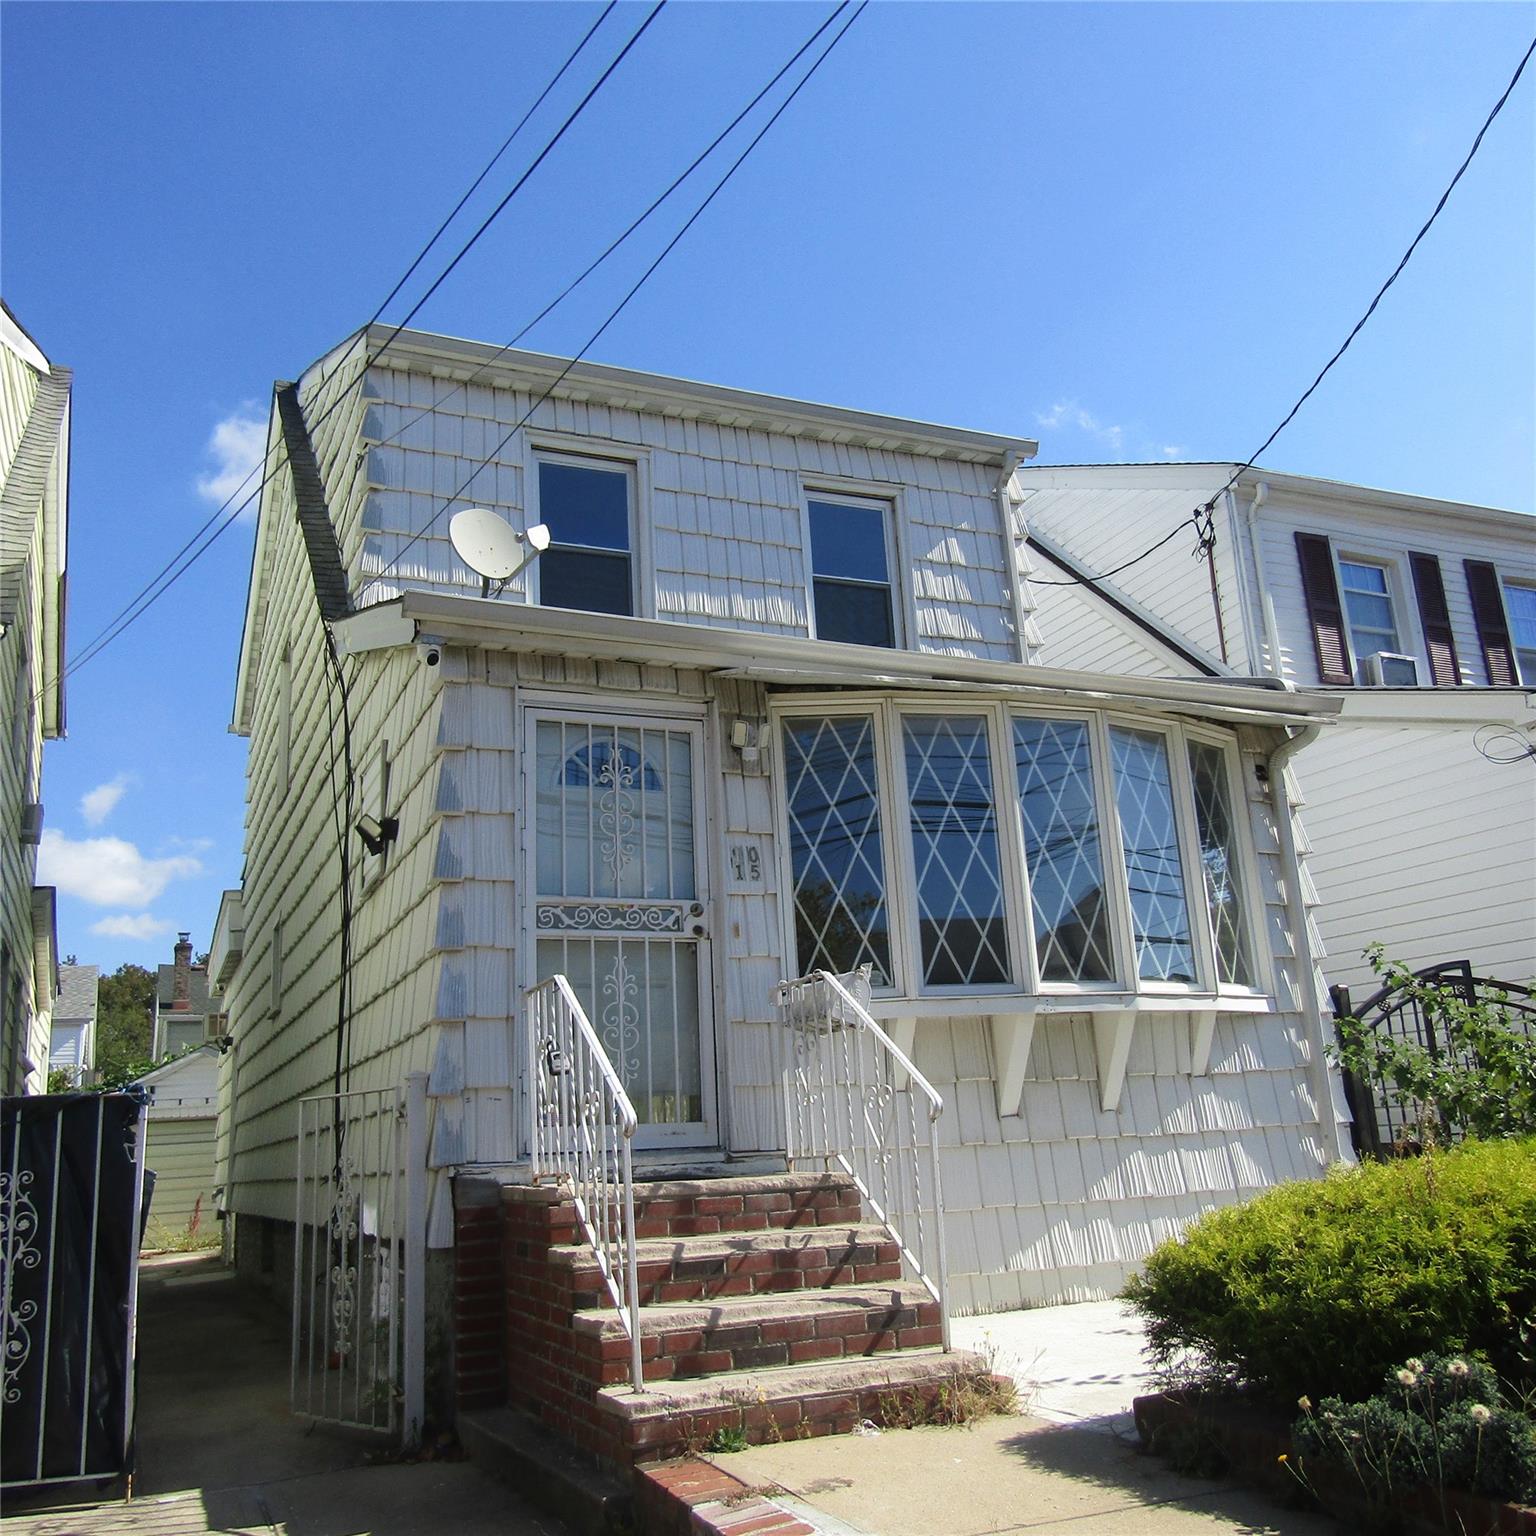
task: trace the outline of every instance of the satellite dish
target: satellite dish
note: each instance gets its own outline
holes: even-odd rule
[[[450,519],[449,532],[454,549],[463,563],[482,577],[482,596],[491,596],[493,584],[498,594],[507,582],[550,545],[550,530],[542,522],[521,534],[495,512],[485,508],[472,507],[459,512]]]

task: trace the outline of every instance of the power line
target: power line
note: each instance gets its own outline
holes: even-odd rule
[[[1214,508],[1217,503],[1257,461],[1287,427],[1345,353],[1376,310],[1386,293],[1395,283],[1445,207],[1451,195],[1475,157],[1489,128],[1502,110],[1536,49],[1536,38],[1532,39],[1509,81],[1479,129],[1470,148],[1425,221],[1395,267],[1344,340],[1274,430],[1217,491],[1170,534],[1139,555],[1108,572],[1062,581],[1031,581],[1031,585],[1046,586],[1091,585],[1094,581],[1107,579],[1153,554],[1186,527],[1194,525],[1200,534],[1194,554],[1196,558],[1207,558],[1215,546]]]
[[[840,0],[839,4],[752,99],[668,187],[569,284],[519,331],[473,371],[407,420],[376,446],[387,446],[424,417],[433,413],[463,387],[487,371],[507,352],[517,345],[631,237],[704,162],[762,101],[853,0]]]
[[[481,471],[526,424],[612,324],[733,177],[737,171],[800,93],[866,8],[870,0],[860,0],[855,9],[789,93],[692,214],[593,333],[522,416],[441,505],[424,526],[413,535],[369,581],[380,582],[411,547],[422,539]]]
[[[61,672],[57,681],[60,682],[91,660],[123,633],[197,561],[237,519],[239,515],[279,472],[286,460],[285,455],[268,469],[257,485],[231,508],[232,504],[261,465],[255,466],[224,502],[182,546],[140,592]],[[368,367],[376,363],[452,271],[548,155],[666,5],[668,0],[658,1],[639,27],[530,165],[401,322],[393,329],[357,376],[322,413],[315,424],[316,429],[337,409],[360,382]],[[583,38],[582,42],[556,75],[558,81],[587,40]],[[412,264],[413,271],[436,239],[435,235]],[[214,529],[214,524],[222,515],[225,520]],[[268,450],[262,461],[263,466],[273,450]],[[399,291],[403,278],[389,296]],[[356,334],[366,336],[367,326]],[[483,171],[476,184],[485,179]],[[211,527],[214,531],[203,540]]]

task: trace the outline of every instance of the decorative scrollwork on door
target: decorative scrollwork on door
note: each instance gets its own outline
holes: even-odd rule
[[[0,1283],[7,1298],[4,1357],[0,1361],[0,1400],[13,1405],[22,1397],[18,1379],[31,1353],[32,1341],[29,1325],[38,1317],[37,1301],[15,1298],[17,1273],[35,1271],[42,1259],[38,1242],[40,1227],[36,1207],[28,1188],[35,1177],[30,1169],[13,1174],[0,1172]]]

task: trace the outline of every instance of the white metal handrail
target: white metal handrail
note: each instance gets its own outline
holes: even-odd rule
[[[637,1124],[636,1111],[598,1036],[564,975],[557,974],[534,984],[525,993],[531,1121],[531,1176],[535,1182],[546,1177],[568,1183],[581,1228],[598,1262],[606,1288],[630,1339],[633,1389],[643,1392],[635,1231],[632,1144]]]
[[[874,1019],[856,992],[868,998],[868,976],[862,971],[842,977],[821,970],[777,987],[776,1000],[785,1038],[783,1085],[788,1165],[814,1160],[842,1170],[856,1184],[870,1214],[886,1228],[910,1269],[940,1307],[944,1349],[950,1349],[947,1271],[937,1123],[945,1108],[940,1095]]]

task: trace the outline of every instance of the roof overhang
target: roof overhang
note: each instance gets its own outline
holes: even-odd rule
[[[33,886],[30,896],[35,994],[37,1000],[36,1013],[51,1009],[59,989],[56,910],[56,888],[46,886]]]
[[[274,471],[261,488],[237,671],[233,717],[229,729],[238,734],[249,735],[254,705],[254,686],[263,647],[266,611],[270,596],[272,556],[275,543],[274,517],[268,513],[271,501],[284,477]],[[285,386],[280,382],[274,385],[263,464],[274,464],[273,453],[279,442],[281,431],[276,404],[277,391]]]
[[[911,651],[884,650],[863,646],[412,591],[334,624],[338,650],[353,653],[426,641],[526,652],[553,652],[574,657],[639,661],[757,680],[778,688],[933,689],[1140,706],[1202,718],[1276,726],[1322,724],[1339,714],[1339,696],[1313,691],[1302,693],[1277,680],[1131,677]]]

